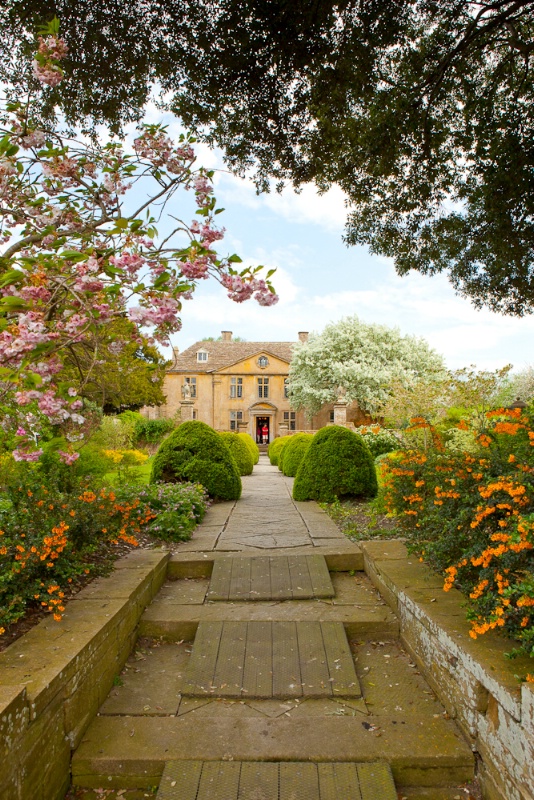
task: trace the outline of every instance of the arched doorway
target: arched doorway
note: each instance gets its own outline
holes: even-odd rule
[[[261,402],[255,404],[249,408],[250,422],[249,433],[258,445],[266,445],[270,443],[274,437],[275,433],[275,420],[278,408],[269,402]]]

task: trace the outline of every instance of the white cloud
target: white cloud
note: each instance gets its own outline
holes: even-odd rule
[[[218,178],[218,190],[225,203],[240,205],[259,211],[267,209],[286,220],[300,224],[310,224],[317,225],[331,232],[342,233],[347,213],[345,205],[345,194],[336,185],[323,195],[319,195],[315,187],[307,184],[299,194],[288,186],[280,193],[274,192],[258,195],[251,179],[239,178],[229,173],[222,172]]]

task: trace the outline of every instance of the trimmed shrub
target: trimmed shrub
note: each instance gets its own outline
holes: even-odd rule
[[[237,500],[241,494],[241,480],[236,462],[220,435],[205,423],[198,421],[187,421],[182,424],[164,441],[155,455],[151,477],[151,483],[176,483],[189,482],[202,484],[211,498],[222,500]]]
[[[251,452],[246,443],[240,438],[238,434],[231,432],[222,432],[220,435],[236,462],[240,475],[250,475],[253,470],[253,460]]]
[[[278,466],[278,461],[280,453],[283,448],[287,442],[289,437],[278,437],[273,440],[269,445],[268,450],[268,456],[270,460],[271,465]]]
[[[334,502],[337,498],[352,497],[375,497],[378,489],[376,471],[372,456],[362,437],[341,426],[329,426],[320,430],[314,437],[298,469],[293,489],[293,496],[296,501],[315,500],[322,502]]]
[[[249,449],[252,455],[253,465],[257,464],[259,460],[260,451],[258,446],[254,440],[249,434],[245,433],[238,433],[237,436],[243,440]]]
[[[288,442],[282,450],[282,464],[281,468],[284,475],[291,477],[296,476],[298,468],[310,445],[313,438],[312,434],[301,433],[288,437]]]

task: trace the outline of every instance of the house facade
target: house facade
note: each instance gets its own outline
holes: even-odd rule
[[[182,353],[174,347],[174,360],[166,375],[163,390],[167,400],[166,404],[158,408],[144,408],[143,413],[150,418],[173,417],[179,411],[182,421],[196,419],[205,422],[218,431],[248,432],[258,444],[267,444],[276,437],[303,430],[316,430],[334,421],[334,404],[326,405],[310,420],[304,412],[292,409],[288,395],[289,367],[296,342],[250,342],[234,341],[230,331],[223,331],[221,341],[204,340],[197,342]],[[308,332],[299,332],[299,342],[307,342]]]

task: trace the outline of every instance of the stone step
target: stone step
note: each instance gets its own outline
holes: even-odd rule
[[[185,549],[181,547],[180,551],[172,555],[168,564],[168,578],[172,580],[183,578],[208,577],[212,574],[214,564],[219,560],[234,558],[265,556],[269,557],[296,556],[318,554],[324,557],[329,571],[339,571],[343,572],[356,571],[363,572],[364,568],[363,552],[357,544],[351,542],[346,538],[341,541],[327,538],[323,540],[318,540],[315,546],[310,545],[293,547],[283,547],[271,549],[267,549],[260,553],[255,549],[250,548],[237,551],[222,551],[209,549],[203,550],[201,544],[195,551],[191,552],[189,547]],[[194,535],[192,541],[185,544],[195,546]]]
[[[388,761],[397,784],[409,786],[448,786],[473,779],[474,761],[471,751],[450,720],[396,714],[396,720],[381,719],[379,729],[357,713],[353,716],[303,717],[250,717],[228,715],[203,717],[194,712],[178,716],[98,716],[90,726],[72,760],[72,781],[75,786],[94,788],[142,788],[158,785],[166,762],[184,760],[202,761],[297,762],[304,761],[322,763]]]
[[[324,601],[288,601],[273,603],[258,602],[254,603],[246,602],[191,604],[171,603],[166,600],[156,598],[145,612],[140,622],[139,631],[140,636],[174,641],[194,639],[199,624],[203,622],[249,621],[324,622],[338,622],[343,624],[349,637],[379,639],[397,637],[399,628],[398,619],[386,605],[372,604],[358,606],[338,604]]]
[[[397,794],[389,765],[383,762],[353,763],[257,762],[174,761],[165,765],[156,800],[397,800]]]
[[[206,599],[213,601],[247,600],[252,601],[329,598],[334,596],[334,591],[324,556],[318,554],[308,555],[238,557],[217,560],[214,564]]]
[[[229,621],[223,622],[203,622],[199,625],[189,663],[185,672],[182,695],[186,697],[204,697],[208,696],[253,699],[289,698],[361,697],[361,690],[343,625],[338,622],[279,622],[259,621],[247,622]]]

